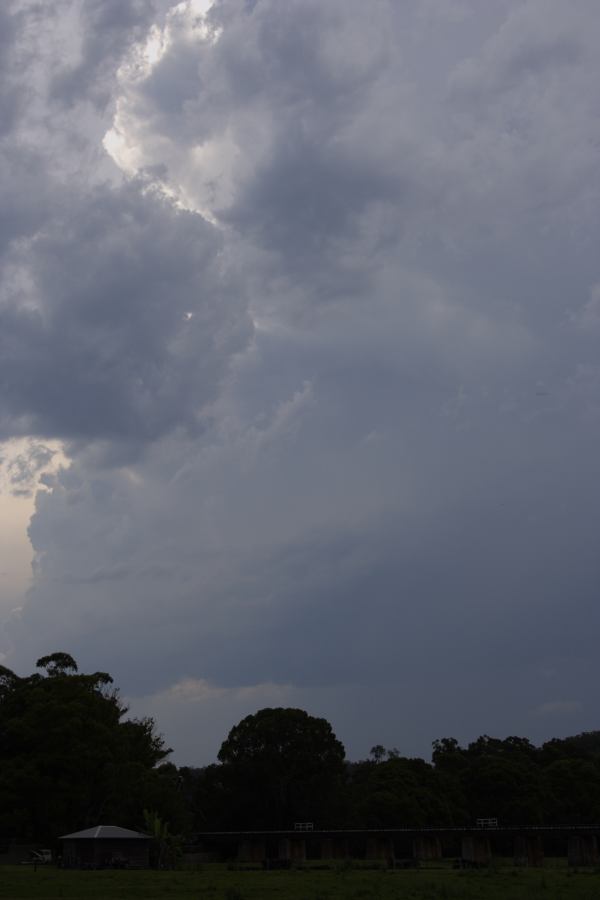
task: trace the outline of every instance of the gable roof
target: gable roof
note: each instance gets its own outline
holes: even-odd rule
[[[145,839],[150,839],[149,835],[120,827],[111,825],[100,825],[91,828],[61,836],[59,840],[70,839]]]

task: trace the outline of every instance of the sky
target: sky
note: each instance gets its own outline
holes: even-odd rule
[[[296,706],[329,720],[351,759],[364,758],[375,743],[427,758],[435,738],[522,735],[536,742],[598,728],[600,523],[600,12],[597,0],[225,0],[5,0],[0,9],[0,659],[20,674],[32,672],[38,656],[60,650],[72,653],[84,671],[109,670],[134,716],[152,715],[180,765],[210,764],[232,725],[263,706]]]

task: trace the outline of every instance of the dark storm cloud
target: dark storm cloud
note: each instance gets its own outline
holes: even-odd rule
[[[48,183],[39,155],[33,151],[13,146],[6,146],[0,152],[1,205],[0,210],[0,259],[7,252],[13,242],[28,236],[43,226],[50,213],[50,205],[55,198],[53,186]]]
[[[424,753],[430,739],[452,731],[464,739],[495,729],[546,737],[554,730],[590,727],[598,665],[595,654],[600,410],[598,230],[600,226],[597,100],[599,22],[593,4],[531,0],[493,5],[461,4],[222,0],[205,19],[187,3],[166,12],[153,64],[124,49],[147,18],[136,4],[83,4],[84,53],[51,80],[55,108],[92,99],[98,117],[80,140],[109,131],[105,145],[125,171],[142,173],[137,181],[93,188],[95,168],[39,214],[14,211],[15,235],[36,235],[9,245],[9,278],[0,309],[0,405],[4,435],[45,433],[69,442],[71,469],[47,476],[30,529],[37,575],[24,607],[9,623],[13,657],[27,661],[59,645],[114,675],[145,710],[179,708],[174,727],[186,730],[196,702],[213,723],[263,701],[310,703],[345,727],[344,742],[358,748],[367,722],[376,739]],[[72,171],[79,157],[73,144],[51,132]],[[409,738],[391,734],[390,709],[413,728]],[[96,99],[117,84],[103,120]]]
[[[191,426],[205,403],[211,400],[231,354],[245,344],[250,332],[237,286],[223,275],[219,261],[220,241],[215,229],[197,216],[173,210],[169,203],[136,185],[119,190],[96,190],[85,197],[65,198],[63,214],[54,216],[52,224],[17,253],[14,263],[17,286],[0,307],[0,339],[1,429],[6,437],[16,434],[44,434],[65,439],[102,439],[128,442],[147,441],[176,426]],[[19,266],[23,269],[24,287],[18,288]]]
[[[0,12],[0,136],[10,131],[16,119],[20,105],[23,99],[22,87],[17,84],[12,76],[15,60],[12,50],[17,29],[16,18],[8,9],[2,8]]]
[[[150,26],[157,20],[161,3],[150,0],[81,0],[79,7],[79,25],[83,39],[78,61],[57,74],[50,85],[50,98],[61,103],[71,104],[79,100],[90,100],[102,107],[110,101],[117,69],[125,51],[133,42],[142,40]]]

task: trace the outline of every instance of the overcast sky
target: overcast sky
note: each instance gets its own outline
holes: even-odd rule
[[[600,600],[600,9],[597,0],[266,0],[70,0],[5,0],[0,9],[0,647],[4,664],[28,674],[39,655],[65,649],[87,670],[109,670],[136,715],[153,714],[180,764],[211,763],[232,724],[265,705],[300,706],[329,720],[351,758],[364,757],[376,742],[427,757],[434,738],[521,735],[536,741],[598,728]]]

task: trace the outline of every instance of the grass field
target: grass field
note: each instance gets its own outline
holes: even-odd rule
[[[235,872],[218,865],[208,865],[199,871],[155,872],[141,871],[106,871],[90,872],[64,871],[50,868],[0,866],[0,898],[6,900],[139,900],[252,900],[386,900],[522,900],[600,900],[600,872],[571,872],[566,869],[520,870],[505,868],[490,871],[464,872],[450,870],[362,871],[356,869],[315,871],[305,870],[263,872],[255,871]]]

